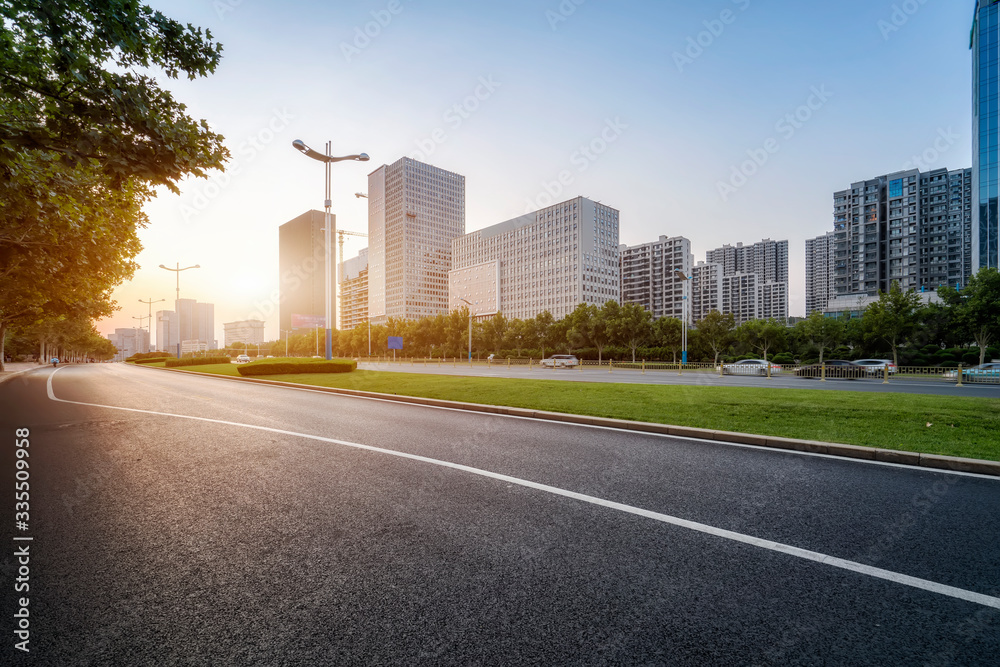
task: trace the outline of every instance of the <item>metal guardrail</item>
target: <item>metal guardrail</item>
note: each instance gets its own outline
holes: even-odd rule
[[[858,380],[879,381],[885,384],[901,381],[933,381],[951,383],[961,386],[967,384],[1000,384],[1000,370],[994,369],[983,370],[975,366],[960,365],[954,368],[929,367],[863,366],[850,366],[823,364],[771,364],[770,368],[763,365],[742,365],[738,362],[726,364],[664,362],[660,361],[582,360],[576,365],[565,367],[543,365],[542,360],[533,358],[473,359],[459,357],[430,359],[424,358],[375,357],[358,360],[395,366],[450,367],[472,366],[488,368],[520,368],[532,371],[577,370],[605,370],[609,373],[620,372],[697,374],[703,377],[713,375],[722,378],[729,376],[796,377],[824,382],[830,380]]]

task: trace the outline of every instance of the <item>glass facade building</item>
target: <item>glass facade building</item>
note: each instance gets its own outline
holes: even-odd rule
[[[971,38],[973,92],[972,106],[973,148],[973,192],[977,202],[973,209],[972,240],[973,272],[983,267],[1000,267],[1000,218],[998,214],[998,127],[998,67],[999,62],[998,43],[1000,0],[979,0],[976,5]]]

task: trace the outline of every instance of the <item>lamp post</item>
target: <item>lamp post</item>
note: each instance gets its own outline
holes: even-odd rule
[[[468,358],[471,367],[472,357],[472,303],[462,297],[458,297],[460,301],[462,301],[469,306],[469,330],[468,339],[469,343],[468,348]]]
[[[684,283],[682,301],[683,304],[682,309],[683,331],[682,336],[682,365],[687,364],[688,323],[689,318],[688,314],[689,308],[689,301],[688,294],[690,283],[693,277],[689,277],[682,271],[678,269],[674,269],[674,271]]]
[[[181,358],[181,341],[182,337],[181,316],[179,300],[179,278],[180,272],[191,269],[195,269],[202,268],[198,264],[182,268],[180,268],[178,261],[176,268],[171,268],[161,264],[159,268],[170,271],[175,272],[176,276],[176,296],[175,305],[177,314],[178,328],[177,359]]]
[[[287,330],[279,330],[281,334],[282,333],[285,334],[286,346],[286,352],[285,356],[287,359],[288,355],[288,338],[291,331]]]
[[[134,335],[133,333],[133,338],[135,345],[135,354],[138,354],[142,352],[141,348],[141,344],[140,340],[138,336],[138,332],[142,327],[142,321],[148,318],[145,316],[133,316],[132,319],[139,320],[139,328],[133,327]]]
[[[151,308],[152,304],[166,301],[165,299],[153,300],[151,296],[148,301],[139,299],[139,302],[142,303],[147,304],[149,307],[148,317],[149,321],[148,325],[149,329],[149,335],[151,340],[151,321],[152,323]]]
[[[336,311],[336,268],[333,262],[333,238],[336,232],[331,217],[331,167],[333,163],[346,160],[369,161],[369,156],[364,153],[340,157],[331,156],[332,142],[327,142],[325,154],[317,152],[309,147],[302,141],[297,139],[292,142],[294,148],[310,158],[324,163],[326,180],[325,199],[325,221],[324,240],[325,274],[325,294],[326,360],[332,360],[332,331],[335,326],[334,318]]]

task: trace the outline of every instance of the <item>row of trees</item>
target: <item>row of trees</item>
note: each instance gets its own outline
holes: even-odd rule
[[[45,330],[87,331],[93,319],[108,316],[118,308],[111,298],[112,290],[135,273],[134,259],[141,249],[137,233],[148,222],[141,208],[159,185],[176,192],[178,182],[189,175],[205,176],[208,169],[221,168],[228,154],[219,135],[185,113],[185,108],[146,71],[176,78],[182,73],[191,79],[213,73],[220,59],[221,48],[207,32],[172,20],[134,0],[65,0],[58,2],[0,2],[0,202],[0,371],[9,332],[15,339]],[[59,340],[75,340],[69,332]]]
[[[819,361],[834,356],[842,358],[887,357],[902,365],[982,361],[992,345],[1000,339],[1000,273],[995,269],[984,269],[961,291],[950,288],[940,289],[941,302],[925,306],[917,294],[894,287],[866,308],[861,318],[832,318],[816,312],[792,327],[774,320],[756,320],[737,325],[732,315],[712,312],[689,332],[689,360],[715,363],[749,356],[775,358],[780,362]],[[650,313],[638,305],[609,302],[600,307],[582,304],[560,321],[547,312],[526,320],[508,319],[501,314],[473,323],[473,353],[480,358],[492,353],[502,357],[543,357],[553,353],[574,353],[586,358],[677,361],[682,349],[683,322],[674,318],[653,319]],[[468,351],[468,310],[462,310],[414,321],[394,320],[368,328],[365,324],[349,331],[334,332],[334,352],[343,356],[368,356],[369,344],[373,355],[386,355],[388,336],[403,337],[405,356],[430,357],[463,357]],[[323,354],[323,331],[312,331],[288,337],[288,354],[306,356]],[[265,345],[262,354],[285,355],[285,340]]]

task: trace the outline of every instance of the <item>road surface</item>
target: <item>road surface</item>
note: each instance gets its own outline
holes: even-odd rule
[[[7,555],[0,563],[7,581],[26,577],[27,593],[3,587],[4,665],[586,665],[991,664],[1000,650],[1000,480],[857,461],[348,397],[109,364],[35,370],[1,384]],[[16,530],[14,500],[16,429],[29,429],[30,517]],[[14,647],[22,594],[29,598],[29,655]],[[28,548],[27,566],[14,553]]]

